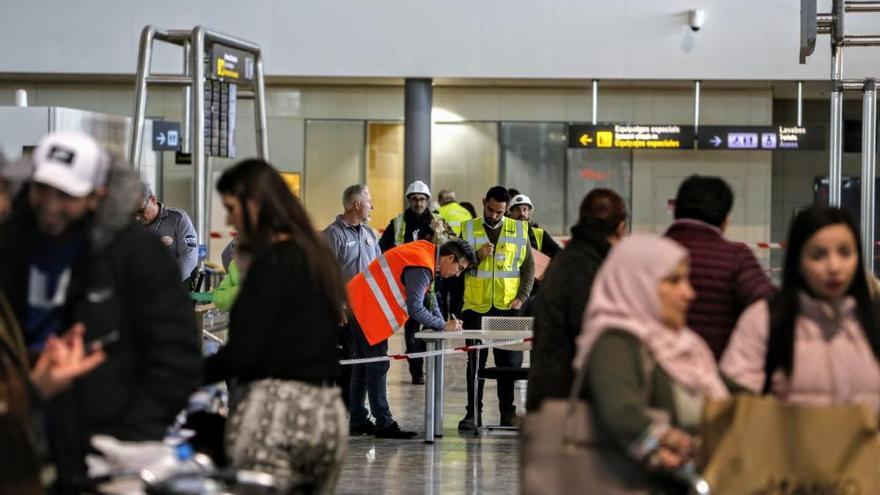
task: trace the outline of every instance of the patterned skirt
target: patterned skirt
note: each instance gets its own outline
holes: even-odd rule
[[[289,380],[265,379],[243,385],[242,398],[230,416],[226,432],[226,450],[234,468],[268,473],[299,488],[296,493],[333,493],[344,457],[348,439],[348,418],[338,388],[312,385],[304,382]]]

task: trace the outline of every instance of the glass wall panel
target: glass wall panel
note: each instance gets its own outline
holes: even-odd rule
[[[631,212],[632,166],[632,151],[621,150],[572,149],[568,151],[566,224],[569,228],[577,222],[579,215],[579,206],[584,197],[595,188],[609,188],[622,196],[627,206],[627,210]]]
[[[372,216],[371,225],[377,229],[384,229],[393,217],[402,212],[405,207],[403,194],[404,190],[404,125],[400,123],[379,123],[369,122],[367,136],[367,167],[366,180],[372,194],[374,210]]]
[[[323,229],[343,210],[341,197],[345,187],[363,181],[365,137],[363,121],[336,121],[310,120],[306,122],[304,180],[304,204],[316,229]]]
[[[565,168],[567,144],[565,124],[552,123],[503,122],[500,127],[501,143],[501,183],[509,188],[514,188],[530,197],[535,207],[532,218],[550,233],[558,235],[566,233],[565,216],[566,193],[565,182]]]
[[[498,183],[498,127],[497,123],[467,122],[437,124],[433,126],[432,137],[432,170],[431,187],[436,199],[440,190],[446,189],[454,191],[459,202],[469,202],[474,205],[478,213],[481,209],[481,199],[487,190]]]

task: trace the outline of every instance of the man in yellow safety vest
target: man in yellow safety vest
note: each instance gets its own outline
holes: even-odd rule
[[[483,201],[483,217],[464,222],[461,227],[463,239],[472,245],[477,254],[478,264],[476,268],[465,275],[464,310],[461,314],[465,329],[481,329],[481,318],[487,316],[517,316],[530,293],[534,279],[534,264],[528,237],[528,224],[505,216],[510,200],[507,188],[495,186],[488,190]],[[467,372],[468,402],[466,415],[458,425],[460,431],[474,430],[474,412],[482,410],[482,394],[479,392],[478,403],[474,405],[474,377],[478,367],[484,367],[488,356],[487,350],[482,350],[478,353],[469,353]],[[512,426],[516,417],[514,404],[513,381],[499,379],[498,386],[499,407],[502,426]],[[522,363],[522,352],[492,349],[496,365],[506,367],[520,367]]]
[[[455,195],[454,191],[448,190],[443,190],[439,193],[438,202],[440,206],[438,211],[440,215],[455,234],[457,236],[461,237],[461,224],[464,222],[473,218],[470,212],[459,204],[455,199]]]

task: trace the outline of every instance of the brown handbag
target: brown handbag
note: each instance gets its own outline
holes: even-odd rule
[[[521,474],[520,485],[522,495],[543,495],[573,493],[592,495],[649,495],[653,484],[651,476],[635,462],[597,424],[588,402],[578,397],[586,374],[586,364],[577,371],[568,399],[549,398],[542,401],[538,410],[527,415],[524,419],[520,434]],[[648,384],[654,364],[647,352],[643,352],[644,373]],[[664,411],[650,409],[648,414],[656,420],[670,421],[669,414]]]

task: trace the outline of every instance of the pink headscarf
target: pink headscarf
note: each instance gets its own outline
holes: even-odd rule
[[[693,392],[712,398],[725,398],[730,395],[720,378],[714,356],[702,338],[687,327],[676,330],[669,329],[660,320],[660,304],[658,290],[661,281],[673,272],[679,263],[689,256],[685,249],[670,239],[648,234],[634,234],[625,238],[613,248],[596,276],[579,338],[575,366],[582,366],[600,334],[612,328],[632,333],[646,346],[654,359],[676,382]]]

